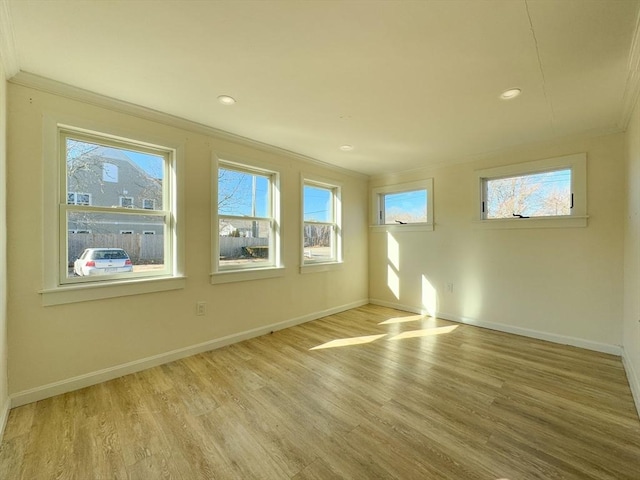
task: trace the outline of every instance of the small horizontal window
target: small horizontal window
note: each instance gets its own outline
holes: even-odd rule
[[[420,181],[374,188],[372,192],[372,225],[388,228],[393,226],[408,230],[422,229],[433,230],[433,179],[426,179]]]
[[[381,203],[383,207],[381,210],[381,223],[386,224],[402,224],[427,223],[427,189],[420,189],[411,191],[381,194]]]
[[[586,225],[586,154],[577,154],[568,156],[500,167],[478,171],[479,200],[479,216],[481,221],[498,226],[519,227],[550,226],[563,226],[568,223],[544,223],[545,221],[570,220],[579,220],[571,222],[577,226]]]
[[[488,219],[497,218],[520,218],[562,216],[570,215],[572,207],[571,168],[503,178],[485,179],[484,186],[486,192],[483,207],[484,217]]]

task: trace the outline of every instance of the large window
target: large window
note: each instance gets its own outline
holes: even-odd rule
[[[405,230],[433,230],[433,179],[426,179],[409,183],[377,187],[372,190],[372,224],[379,228]]]
[[[144,277],[172,274],[173,244],[172,177],[170,173],[173,157],[172,150],[140,144],[136,142],[62,128],[59,132],[61,183],[59,191],[59,229],[60,235],[59,282],[66,285],[89,282],[98,283]],[[108,256],[93,258],[84,252],[121,251],[125,252],[129,262],[126,267]],[[149,209],[134,203],[134,198],[144,198],[152,200],[157,209]],[[144,235],[149,230],[158,231],[158,235]]]
[[[480,219],[488,225],[516,227],[531,226],[586,226],[586,154],[577,154],[568,156],[482,170],[478,172],[480,195]]]
[[[307,180],[303,181],[303,265],[309,264],[337,262],[341,260],[340,199],[340,190],[338,186]]]
[[[220,161],[217,168],[217,179],[215,183],[216,197],[215,212],[216,236],[214,273],[252,270],[279,267],[279,235],[278,176],[276,172],[242,164]]]

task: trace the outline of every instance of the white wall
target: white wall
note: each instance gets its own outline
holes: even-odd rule
[[[618,354],[622,340],[623,238],[624,176],[624,134],[607,136],[567,139],[556,143],[523,147],[464,164],[372,179],[371,186],[397,183],[429,177],[434,177],[435,230],[431,232],[386,234],[374,233],[370,235],[369,267],[370,271],[370,297],[375,303],[403,306],[416,311],[429,311],[429,285],[433,287],[439,316]],[[475,223],[477,203],[475,170],[578,153],[587,152],[588,212],[590,216],[587,228],[517,229],[485,229]],[[389,268],[389,252],[399,251],[400,265],[397,272]],[[392,285],[394,275],[398,275],[399,295],[394,294]],[[453,293],[447,292],[445,286],[450,282],[454,284]]]
[[[284,153],[220,139],[167,125],[19,85],[9,83],[9,114],[10,129],[8,161],[8,272],[11,282],[8,305],[9,319],[9,389],[15,405],[149,365],[139,361],[150,358],[155,362],[172,358],[168,353],[221,339],[236,339],[244,332],[256,333],[280,322],[297,322],[366,302],[368,297],[367,272],[367,228],[366,214],[367,178],[304,162]],[[186,261],[187,288],[180,290],[44,307],[38,292],[43,286],[43,213],[42,184],[56,179],[43,178],[43,112],[110,122],[158,137],[180,138],[186,145],[185,163]],[[213,152],[223,152],[237,159],[265,162],[280,169],[283,204],[283,237],[286,274],[281,278],[216,285],[210,285],[210,199]],[[335,271],[300,274],[300,172],[342,181],[345,262],[343,268]],[[207,315],[201,318],[195,315],[196,301],[208,301]]]
[[[6,246],[7,232],[6,209],[6,151],[7,135],[6,108],[7,87],[2,62],[0,62],[0,441],[8,413],[9,405],[8,380],[8,357],[7,334],[7,279]]]
[[[623,358],[628,378],[638,410],[640,414],[640,102],[636,107],[627,130],[627,149],[626,208],[624,254],[624,289]]]

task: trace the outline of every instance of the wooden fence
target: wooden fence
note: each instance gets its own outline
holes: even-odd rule
[[[233,259],[240,258],[246,255],[246,251],[244,247],[263,247],[269,245],[269,238],[241,237],[219,236],[220,258]]]
[[[76,234],[69,234],[68,239],[68,257],[70,266],[78,258],[86,248],[122,248],[127,252],[131,260],[134,265],[159,264],[164,264],[164,235],[158,234],[154,235],[146,234],[105,234],[80,233]]]
[[[158,234],[154,235],[144,234],[107,234],[80,233],[76,234],[69,234],[68,249],[69,266],[72,266],[74,261],[78,258],[86,248],[122,248],[127,252],[134,265],[163,264],[164,260],[164,236]],[[263,247],[269,245],[269,238],[231,237],[223,236],[219,238],[220,248],[220,256],[229,259],[240,258],[247,255],[245,247]]]

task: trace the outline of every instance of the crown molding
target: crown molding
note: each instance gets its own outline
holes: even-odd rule
[[[9,79],[17,74],[20,70],[17,52],[14,39],[13,23],[10,11],[8,0],[0,0],[0,59],[3,66],[5,78]]]
[[[637,102],[640,91],[640,12],[636,20],[636,24],[634,32],[628,60],[628,74],[622,101],[622,113],[618,125],[622,130],[626,130]]]
[[[368,175],[338,166],[288,150],[235,134],[206,125],[135,104],[120,100],[24,71],[21,71],[10,79],[11,83],[45,92],[100,107],[123,113],[206,136],[239,144],[269,153],[287,157],[303,163],[315,165],[345,175],[362,179],[369,179]]]

